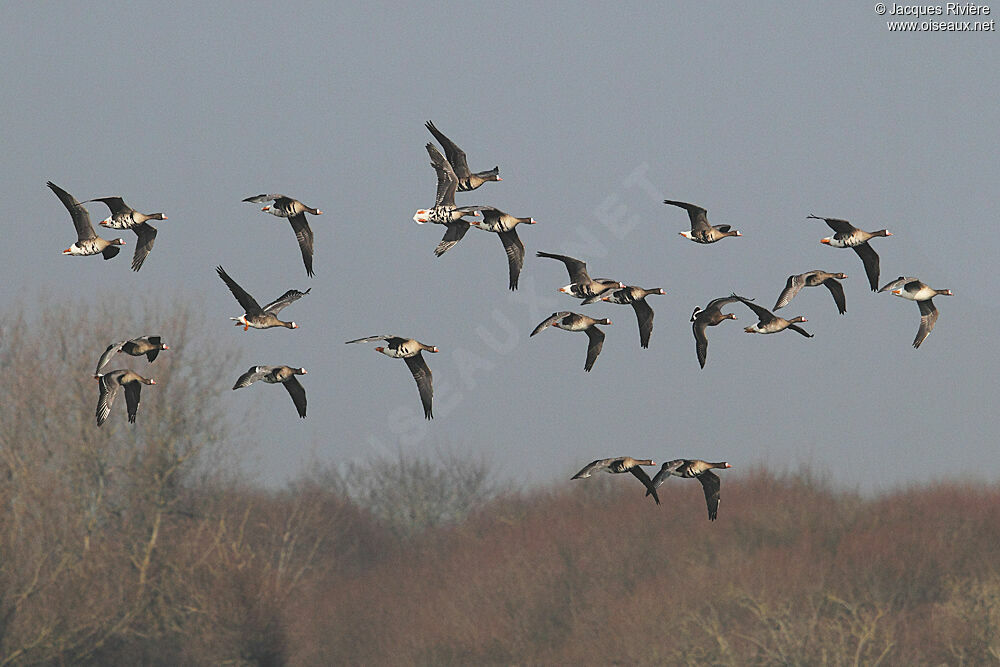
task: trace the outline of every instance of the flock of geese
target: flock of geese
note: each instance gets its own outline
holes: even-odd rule
[[[471,192],[488,182],[501,181],[498,165],[488,171],[471,172],[464,152],[429,121],[424,125],[444,150],[444,156],[432,142],[425,145],[438,180],[433,208],[417,210],[412,219],[419,224],[431,223],[445,226],[444,235],[433,251],[438,258],[461,241],[471,226],[498,235],[507,257],[510,290],[516,290],[526,251],[515,226],[537,222],[531,217],[517,217],[487,205],[456,206],[455,192]],[[847,275],[816,270],[789,276],[771,311],[736,293],[711,300],[704,308],[695,308],[690,319],[700,366],[706,365],[708,347],[707,328],[737,317],[721,311],[729,304],[742,303],[757,316],[757,323],[744,328],[747,333],[774,334],[788,329],[806,337],[814,337],[797,324],[808,321],[802,316],[785,319],[772,312],[787,306],[803,287],[826,286],[840,314],[847,313],[843,281]],[[106,261],[115,257],[126,240],[119,238],[108,240],[96,235],[84,203],[103,202],[111,214],[99,223],[105,228],[133,231],[137,236],[131,269],[139,271],[152,249],[158,230],[148,222],[168,219],[163,213],[143,214],[126,205],[122,197],[97,197],[81,202],[53,182],[46,183],[69,212],[77,233],[77,241],[62,253],[75,256],[102,255]],[[892,236],[884,229],[868,233],[843,219],[808,216],[825,222],[835,233],[820,242],[835,248],[851,248],[861,259],[872,291],[886,292],[918,303],[921,323],[912,347],[918,348],[933,328],[939,315],[932,297],[953,294],[950,290],[935,290],[915,277],[901,277],[879,288],[879,256],[869,243],[874,238]],[[565,255],[539,251],[535,255],[564,263],[570,282],[558,291],[580,300],[581,306],[598,302],[632,306],[637,319],[640,347],[648,348],[655,314],[645,298],[666,293],[662,288],[645,288],[606,278],[591,278],[585,262]],[[710,520],[716,520],[720,498],[720,478],[712,470],[731,468],[728,462],[712,463],[697,459],[677,459],[666,462],[652,479],[641,467],[656,465],[652,460],[623,456],[592,461],[571,479],[589,478],[594,472],[632,473],[659,505],[657,489],[670,476],[699,479],[704,491]],[[99,427],[107,420],[119,391],[123,387],[129,423],[135,423],[142,385],[156,385],[155,381],[126,368],[101,373],[118,352],[154,361],[161,350],[171,349],[157,336],[151,335],[110,343],[100,357],[95,374],[101,388],[95,417]],[[345,342],[349,344],[385,341],[374,350],[391,358],[404,359],[416,383],[425,418],[432,419],[433,377],[422,352],[437,353],[439,348],[399,335],[373,335]],[[296,322],[280,320],[279,312],[311,292],[291,289],[263,307],[219,265],[216,271],[245,313],[229,318],[244,329],[297,328]],[[307,276],[313,277],[313,234],[305,214],[319,216],[323,212],[282,194],[259,194],[242,200],[248,203],[265,203],[261,210],[289,220],[296,237]],[[586,333],[589,341],[584,370],[590,372],[600,353],[606,336],[598,326],[611,325],[611,320],[568,311],[557,311],[536,326],[531,337],[550,327]],[[258,365],[241,374],[231,389],[242,389],[258,381],[285,386],[300,418],[306,417],[306,391],[296,376],[307,374],[304,368]],[[710,225],[705,207],[681,201],[664,200],[664,204],[685,209],[690,221],[690,230],[679,234],[696,243],[708,244],[743,235],[729,225]]]

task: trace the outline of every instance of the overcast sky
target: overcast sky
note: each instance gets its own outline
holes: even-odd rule
[[[9,3],[0,30],[5,219],[0,301],[8,307],[27,294],[72,298],[76,284],[92,286],[94,298],[141,299],[129,289],[157,289],[193,300],[217,326],[218,341],[241,341],[244,358],[220,384],[219,397],[235,414],[264,410],[279,441],[247,450],[247,468],[266,483],[281,483],[310,463],[361,460],[371,451],[433,451],[436,445],[490,457],[502,475],[533,482],[567,479],[586,462],[604,456],[729,460],[736,473],[755,464],[812,465],[842,484],[875,491],[941,477],[997,480],[997,304],[1000,50],[997,33],[892,33],[869,1],[822,7],[798,3],[675,3],[652,9],[645,3],[434,3],[376,9],[365,3],[38,3]],[[413,212],[433,204],[436,180],[425,150],[428,118],[464,149],[473,171],[499,166],[503,180],[457,196],[458,204],[488,204],[540,222],[518,230],[528,252],[518,293],[508,292],[506,260],[498,238],[474,229],[441,259],[431,254],[444,228],[412,223]],[[166,213],[155,248],[138,275],[129,270],[133,241],[115,261],[59,255],[75,238],[66,210],[44,185],[49,179],[83,199],[118,194],[140,211]],[[789,275],[817,268],[846,272],[847,315],[839,316],[827,291],[807,288],[780,314],[806,316],[812,337],[744,334],[755,319],[740,303],[729,308],[741,319],[711,329],[707,368],[698,368],[689,320],[693,308],[734,290],[770,308]],[[920,321],[916,303],[869,291],[859,257],[818,243],[831,231],[811,213],[894,233],[872,243],[882,260],[882,284],[902,273],[956,293],[938,299],[938,325],[918,351],[910,346]],[[587,260],[592,274],[668,291],[649,300],[656,314],[650,349],[640,350],[632,308],[607,304],[584,306],[555,290],[568,280],[560,263],[533,256],[539,249]],[[442,350],[425,356],[435,376],[435,420],[426,423],[406,365],[345,341],[382,332],[411,336]],[[243,332],[226,319],[243,312],[213,270],[219,263],[262,304],[290,288],[313,291],[282,313],[302,328]],[[284,192],[326,212],[310,221],[315,233],[315,278],[307,279],[290,226],[240,199],[263,192]],[[235,377],[256,363],[304,366],[310,416],[299,421],[285,392],[265,387],[230,392]],[[527,336],[552,311],[566,309],[614,320],[592,373],[583,372],[587,336],[553,329]],[[661,204],[664,197],[699,203],[714,224],[731,224],[745,236],[702,247],[677,235],[689,224],[684,211]],[[95,360],[109,340],[86,341]],[[90,204],[94,225],[107,214],[102,204]]]

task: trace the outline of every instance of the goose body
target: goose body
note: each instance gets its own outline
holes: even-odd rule
[[[313,277],[314,235],[305,216],[306,212],[315,216],[322,215],[322,211],[304,204],[300,201],[282,194],[262,194],[246,198],[243,202],[256,203],[274,202],[261,208],[262,211],[267,212],[278,217],[287,218],[295,234],[306,271],[309,277]]]
[[[664,204],[680,207],[687,211],[691,225],[690,231],[679,232],[679,234],[695,242],[703,244],[710,244],[730,236],[738,237],[743,235],[737,230],[733,230],[730,225],[720,225],[714,226],[709,223],[707,217],[707,210],[694,204],[672,200],[664,200]]]
[[[806,273],[788,276],[785,287],[778,298],[773,309],[775,311],[787,305],[798,293],[804,287],[812,287],[822,285],[828,288],[834,300],[840,314],[846,313],[846,302],[843,287],[839,281],[847,278],[845,273],[831,273],[820,270],[813,270]]]
[[[589,341],[587,355],[584,370],[590,372],[602,348],[605,337],[605,333],[594,325],[611,325],[611,320],[606,318],[602,319],[596,319],[583,315],[566,311],[560,311],[553,314],[537,326],[528,337],[533,336],[550,326],[569,331],[584,331],[588,336]]]
[[[116,342],[109,345],[99,359],[95,374],[99,374],[102,369],[116,353],[123,352],[131,356],[138,356],[145,355],[150,363],[154,361],[161,350],[170,350],[169,346],[163,343],[160,336],[144,336],[137,338]]]
[[[375,347],[375,351],[392,358],[403,359],[410,371],[416,383],[424,412],[425,419],[432,419],[433,380],[431,371],[422,355],[423,350],[434,354],[439,351],[436,346],[426,345],[414,339],[391,335],[376,335],[345,342],[348,344],[370,342],[378,340],[386,341],[386,346]]]
[[[605,472],[615,474],[629,472],[643,483],[646,488],[646,495],[652,495],[657,505],[660,504],[656,488],[641,466],[651,466],[656,464],[650,459],[640,460],[627,456],[595,460],[587,465],[570,479],[580,479],[589,478],[594,472]]]
[[[101,254],[106,261],[114,257],[120,252],[117,246],[125,245],[125,241],[120,238],[109,240],[97,236],[91,223],[88,211],[76,198],[50,181],[46,184],[60,200],[69,212],[78,236],[77,241],[62,253],[74,256],[86,256]]]
[[[808,218],[824,220],[831,229],[836,233],[832,236],[821,239],[821,243],[837,248],[852,248],[862,260],[869,282],[872,291],[877,291],[880,271],[880,260],[878,255],[871,247],[868,242],[871,238],[891,236],[892,234],[886,229],[870,232],[859,229],[846,220],[809,215]]]
[[[646,289],[636,286],[627,286],[624,288],[614,291],[609,295],[601,297],[603,301],[621,305],[631,305],[636,313],[640,338],[640,344],[642,348],[648,348],[653,324],[654,312],[645,300],[648,295],[663,295],[667,293],[661,288]]]
[[[162,213],[144,214],[126,205],[121,197],[102,197],[92,199],[87,201],[99,201],[108,206],[111,214],[99,223],[102,226],[114,229],[129,229],[137,235],[137,243],[131,266],[134,271],[139,270],[152,249],[158,230],[147,222],[151,220],[167,220],[167,216]]]
[[[502,181],[499,175],[499,169],[496,165],[492,170],[472,173],[468,167],[466,155],[458,146],[436,128],[431,121],[426,121],[425,126],[444,148],[446,157],[456,174],[458,191],[464,192],[474,190],[486,182],[493,181]]]
[[[751,326],[745,327],[744,331],[748,333],[770,334],[780,332],[786,329],[792,330],[806,337],[813,337],[813,335],[808,333],[797,325],[797,323],[809,321],[804,317],[798,316],[789,320],[776,316],[764,307],[751,303],[750,300],[741,297],[736,297],[757,314],[759,320],[757,324]]]
[[[271,384],[282,384],[289,394],[300,418],[306,418],[307,401],[305,389],[295,376],[307,374],[306,368],[295,368],[282,365],[280,366],[253,366],[238,378],[232,389],[234,390],[249,386],[259,380]]]
[[[118,369],[102,375],[100,374],[94,376],[99,382],[100,394],[96,412],[96,418],[98,426],[102,426],[108,417],[119,390],[124,386],[128,418],[129,423],[135,423],[137,411],[140,400],[141,385],[156,385],[155,381],[141,376],[128,369]]]
[[[538,251],[535,256],[555,259],[564,263],[568,273],[571,283],[562,287],[557,291],[579,298],[583,299],[583,304],[589,304],[598,301],[604,293],[611,289],[619,289],[624,288],[625,284],[619,281],[610,279],[592,279],[589,275],[585,262],[568,256]]]
[[[245,309],[245,313],[239,317],[231,317],[230,319],[235,321],[237,326],[242,325],[245,332],[251,327],[257,329],[264,329],[279,326],[295,330],[299,326],[294,322],[285,322],[277,318],[277,313],[290,304],[311,292],[311,287],[304,292],[291,289],[275,300],[262,307],[257,302],[254,298],[236,283],[225,271],[222,266],[216,268],[218,274],[228,287],[241,306]]]
[[[419,209],[412,218],[418,224],[432,223],[446,225],[446,233],[434,251],[435,256],[439,257],[461,240],[469,228],[469,222],[462,218],[467,215],[478,216],[478,206],[456,207],[454,196],[459,182],[452,166],[430,142],[425,147],[431,159],[431,165],[435,170],[437,177],[437,187],[434,207],[430,209]]]
[[[712,463],[700,460],[675,459],[662,464],[661,469],[653,478],[650,485],[653,489],[657,488],[671,476],[698,479],[703,488],[707,504],[709,520],[714,521],[717,517],[720,500],[721,479],[711,470],[716,469],[727,469],[733,467],[726,462]]]
[[[707,358],[708,340],[706,330],[707,326],[716,326],[729,318],[736,321],[737,317],[732,313],[721,313],[722,306],[741,300],[743,297],[733,296],[714,299],[703,309],[696,307],[691,316],[692,328],[696,344],[696,352],[700,367],[704,368]]]
[[[162,213],[144,214],[125,204],[122,197],[101,197],[88,200],[84,203],[100,201],[109,207],[110,213],[108,217],[100,221],[101,226],[114,229],[131,229],[136,226],[152,220],[168,220],[167,216]]]
[[[915,278],[901,277],[884,287],[879,292],[889,290],[893,295],[917,302],[921,318],[917,334],[912,344],[915,349],[919,347],[933,329],[938,318],[938,311],[932,300],[936,296],[953,296],[951,289],[935,289]]]
[[[523,265],[525,249],[523,243],[518,236],[515,227],[519,224],[537,224],[532,217],[515,217],[490,206],[483,206],[479,208],[484,220],[474,220],[469,223],[484,231],[498,233],[508,259],[509,271],[509,289],[513,290],[517,289],[519,275]]]

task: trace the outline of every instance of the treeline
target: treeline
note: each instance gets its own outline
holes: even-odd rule
[[[456,468],[435,453],[386,455],[346,469],[319,470],[280,490],[257,489],[228,474],[229,443],[247,437],[205,397],[228,389],[233,361],[198,349],[199,325],[179,303],[168,340],[178,342],[170,363],[157,368],[157,399],[142,402],[142,445],[120,418],[97,430],[89,405],[97,403],[89,341],[116,338],[102,314],[53,306],[34,318],[8,314],[0,324],[0,361],[5,369],[38,368],[38,373],[6,373],[0,412],[0,664],[134,665],[533,664],[865,664],[987,664],[1000,661],[1000,488],[955,482],[907,489],[872,499],[839,490],[805,472],[773,473],[740,467],[725,478],[718,522],[708,522],[699,484],[675,478],[661,488],[662,507],[653,505],[630,476],[600,476],[584,481],[555,480],[549,488],[516,490],[493,477],[489,464],[463,460]]]

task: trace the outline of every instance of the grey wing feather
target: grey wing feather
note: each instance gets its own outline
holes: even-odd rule
[[[455,206],[454,198],[458,183],[458,179],[452,166],[430,142],[425,145],[431,159],[431,164],[435,169],[438,181],[435,202],[435,206]]]
[[[750,302],[748,299],[741,297],[734,297],[749,307],[758,317],[763,322],[774,318],[773,314],[765,308]]]
[[[520,272],[523,266],[525,250],[522,242],[514,229],[504,232],[499,232],[498,235],[503,245],[508,259],[509,269],[509,289],[516,290],[518,286],[518,281]]]
[[[853,249],[862,260],[869,282],[872,291],[878,291],[878,282],[880,270],[879,266],[880,262],[878,254],[872,248],[867,241],[853,247]]]
[[[124,340],[110,344],[98,360],[95,375],[99,374],[101,370],[110,360],[116,353],[120,352],[122,348],[128,341]]]
[[[132,270],[139,271],[153,247],[157,233],[157,229],[147,223],[143,222],[130,228],[137,234],[137,243],[131,266]]]
[[[579,260],[568,256],[549,253],[541,251],[537,251],[535,256],[555,259],[563,262],[568,272],[571,283],[582,283],[590,281],[585,262]]]
[[[375,336],[370,336],[353,340],[347,341],[344,343],[347,344],[369,342],[379,340],[383,340],[387,341],[392,338],[397,337],[393,335],[377,335]]]
[[[503,212],[496,208],[491,206],[480,206],[476,207],[483,215],[484,221],[494,224],[499,219]]]
[[[216,270],[221,279],[223,280],[239,303],[244,309],[247,314],[258,314],[263,312],[256,300],[233,280],[225,271],[222,266],[218,266]]]
[[[654,315],[653,311],[644,298],[633,302],[631,304],[636,314],[637,318],[640,336],[640,343],[642,348],[648,348],[653,324],[653,319]]]
[[[574,475],[571,479],[578,479],[590,477],[594,472],[608,467],[611,462],[616,459],[610,458],[606,458],[593,461],[582,468],[579,472]]]
[[[921,322],[916,336],[913,342],[913,347],[918,348],[934,327],[938,316],[938,312],[931,299],[923,301],[917,301],[921,316]]]
[[[605,339],[605,335],[603,331],[593,326],[585,330],[588,336],[589,342],[587,354],[587,358],[585,364],[585,371],[589,372],[592,368],[597,358],[600,353]]]
[[[689,203],[672,200],[664,200],[665,204],[676,206],[683,208],[687,211],[691,224],[691,231],[706,231],[711,228],[707,218],[707,210],[699,206]]]
[[[707,358],[708,340],[706,331],[707,325],[704,321],[695,320],[692,325],[692,328],[696,342],[696,351],[698,360],[701,368],[704,368]]]
[[[794,331],[805,337],[809,337],[810,338],[815,336],[807,332],[796,324],[790,324],[787,328],[790,330]]]
[[[805,280],[803,274],[789,276],[785,286],[778,298],[773,309],[775,311],[787,305],[799,292],[805,284]]]
[[[260,194],[258,195],[249,197],[242,200],[243,202],[258,203],[272,201],[285,196],[281,194]]]
[[[289,221],[296,236],[308,277],[313,277],[313,270],[312,266],[314,242],[314,237],[313,232],[307,221],[304,212],[289,218]]]
[[[136,380],[125,384],[124,389],[128,418],[129,423],[135,423],[138,406],[140,401],[141,389],[142,384]]]
[[[116,370],[99,377],[100,395],[96,411],[97,424],[101,427],[110,414],[111,408],[114,402],[120,387],[118,380],[125,371],[123,370]]]
[[[661,468],[651,480],[651,484],[653,488],[657,488],[665,482],[670,477],[671,473],[681,466],[684,462],[684,459],[677,459],[664,463]]]
[[[660,501],[656,490],[646,472],[638,464],[629,469],[629,472],[643,483],[646,488],[646,495],[653,495],[656,504],[659,505]]]
[[[46,184],[58,197],[70,214],[78,235],[78,241],[83,241],[96,238],[97,236],[90,221],[89,214],[79,201],[73,196],[50,181]]]
[[[133,211],[134,209],[125,204],[122,197],[102,197],[98,198],[94,198],[83,203],[94,202],[101,202],[107,205],[112,215],[117,215],[121,213],[128,213]]]
[[[404,359],[416,382],[426,419],[432,419],[432,399],[433,395],[432,378],[431,372],[421,353],[419,351],[416,355],[409,357],[405,357]]]
[[[303,292],[293,289],[289,290],[277,299],[264,306],[262,310],[267,313],[276,314],[286,307],[309,293],[312,289],[310,288]]]
[[[900,289],[908,282],[919,280],[917,277],[907,277],[901,276],[880,288],[878,291],[880,293],[896,289]]]
[[[714,299],[708,303],[705,310],[710,310],[714,308],[720,308],[727,304],[742,300],[743,298],[736,295],[733,295],[729,297],[722,297]],[[749,299],[747,300],[751,301],[754,299]]]
[[[699,480],[702,484],[706,500],[709,518],[712,521],[716,520],[720,501],[720,496],[721,480],[716,474],[709,470],[698,476]]]
[[[437,129],[431,121],[426,121],[425,126],[439,142],[444,149],[448,160],[452,166],[456,175],[460,178],[468,178],[471,174],[467,162],[467,158],[465,152],[461,149]]]
[[[820,216],[810,215],[806,218],[822,220],[825,221],[827,225],[837,233],[845,233],[854,230],[855,228],[849,221],[841,219],[831,218],[827,218]]]
[[[848,233],[856,229],[849,221],[841,219],[829,218],[824,218],[825,221],[831,229],[838,233]]]
[[[436,247],[434,251],[434,255],[439,257],[459,242],[464,236],[469,229],[470,223],[460,219],[458,221],[446,225],[446,231],[442,239]]]
[[[291,397],[300,418],[305,418],[307,405],[306,393],[304,388],[294,375],[282,383]]]
[[[573,313],[568,311],[560,311],[552,314],[545,320],[540,323],[532,332],[529,337],[534,336],[557,321]]]
[[[249,386],[272,372],[275,367],[269,366],[253,366],[239,377],[232,388],[234,390]]]
[[[836,305],[840,314],[846,314],[846,300],[843,286],[836,278],[827,278],[823,283],[828,289],[832,295]]]

